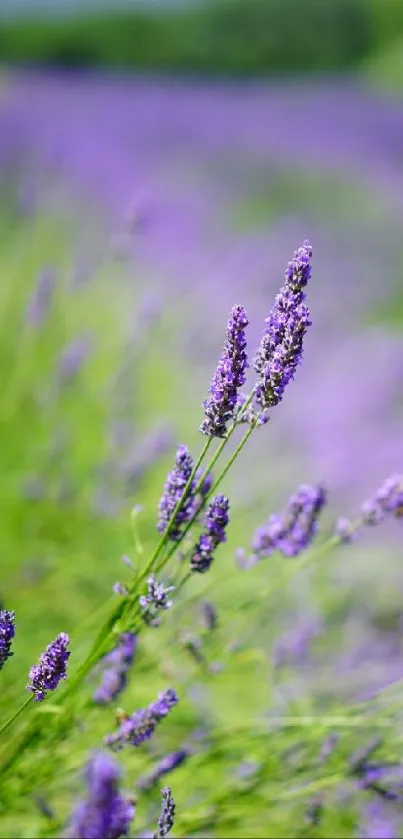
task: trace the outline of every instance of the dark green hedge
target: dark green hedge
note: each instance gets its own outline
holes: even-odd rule
[[[269,72],[329,72],[351,67],[368,55],[379,35],[379,19],[375,27],[374,22],[386,7],[394,5],[395,0],[214,0],[211,4],[191,10],[153,14],[135,12],[106,14],[2,23],[0,27],[0,62],[73,68],[100,67],[114,69],[141,69],[160,72],[184,72],[200,74],[263,74]],[[403,0],[395,1],[403,5]]]

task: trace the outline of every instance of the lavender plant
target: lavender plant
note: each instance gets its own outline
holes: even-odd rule
[[[233,306],[229,317],[226,342],[204,405],[204,418],[199,429],[206,439],[197,459],[185,444],[180,445],[163,490],[155,526],[161,537],[144,562],[142,547],[137,546],[139,563],[129,565],[130,581],[115,585],[113,595],[92,620],[99,628],[88,649],[88,631],[81,630],[87,642],[87,655],[80,659],[80,645],[62,631],[30,669],[27,689],[38,706],[47,698],[48,715],[26,701],[9,715],[0,729],[4,744],[0,767],[0,776],[6,783],[16,769],[23,773],[24,759],[31,744],[40,744],[57,754],[70,729],[80,728],[92,749],[101,746],[101,737],[94,741],[93,719],[102,720],[108,705],[127,689],[128,675],[138,644],[140,655],[145,631],[152,625],[159,625],[164,612],[168,626],[186,586],[200,584],[199,576],[208,572],[214,585],[216,550],[230,535],[229,497],[217,491],[252,434],[266,424],[272,411],[281,401],[302,359],[305,337],[312,320],[306,303],[306,290],[311,279],[312,247],[306,240],[286,268],[284,283],[266,320],[267,325],[254,358],[251,388],[241,393],[247,379],[248,361],[245,331],[249,323],[243,306]],[[277,808],[304,805],[299,812],[317,829],[332,806],[331,794],[349,780],[349,794],[384,794],[385,763],[342,756],[340,772],[328,772],[334,750],[313,760],[312,749],[322,742],[330,722],[313,708],[309,736],[302,733],[306,728],[306,705],[296,703],[298,713],[287,715],[291,701],[273,719],[249,722],[243,736],[232,722],[226,731],[231,744],[231,759],[246,767],[245,742],[256,751],[253,771],[242,772],[231,791],[232,799],[244,795],[257,796],[268,776],[272,787],[265,805],[273,806],[273,824],[278,823]],[[253,539],[253,558],[271,557],[275,551],[283,559],[294,558],[264,593],[266,611],[270,594],[283,588],[300,571],[333,549],[352,539],[362,526],[380,523],[385,516],[401,518],[403,503],[403,480],[396,474],[364,505],[358,521],[338,520],[329,538],[320,541],[320,519],[328,497],[322,485],[302,485],[290,499],[283,513],[269,518]],[[98,752],[90,760],[87,770],[88,797],[75,808],[68,827],[69,836],[110,838],[128,836],[134,813],[134,802],[119,793],[120,769],[108,752]],[[118,710],[117,730],[103,736],[103,744],[112,751],[141,754],[158,739],[160,727],[168,735],[175,731],[175,714],[170,713],[179,701],[186,707],[192,692],[183,678],[181,687],[162,690],[156,700],[130,715]],[[204,761],[221,755],[216,736],[225,741],[225,720],[210,726],[210,711],[204,707],[194,744],[167,748],[167,752],[142,779],[139,768],[138,787],[144,794],[166,773],[179,771],[196,757],[196,767],[202,770]],[[185,832],[203,831],[220,819],[227,791],[226,783],[212,792],[207,810],[178,816]],[[75,383],[87,354],[87,344],[68,344],[59,369],[61,380]],[[174,825],[175,803],[170,788],[164,788],[156,837],[165,837]],[[9,658],[14,634],[14,613],[0,612],[0,666]],[[204,611],[209,645],[220,644],[220,632],[214,608],[204,599]],[[343,707],[344,717],[360,727],[368,723],[364,716],[371,708]],[[88,676],[101,670],[101,681],[90,701],[85,692]],[[204,649],[192,658],[192,666],[207,669],[209,674],[220,673],[220,667],[207,667]],[[169,662],[157,661],[164,678],[181,681],[179,668],[169,668]],[[237,642],[233,641],[228,657],[229,665],[237,669]],[[240,438],[225,459],[228,442],[239,432]],[[27,785],[35,786],[32,772],[23,777]],[[170,561],[180,554],[186,558],[186,565]],[[224,824],[231,829],[231,814],[225,813]],[[140,673],[135,690],[143,691]],[[237,515],[231,505],[231,525]],[[45,769],[42,776],[49,782],[49,771]],[[62,680],[67,684],[55,692]],[[319,764],[323,776],[316,777]],[[295,776],[303,774],[303,785]],[[40,765],[40,750],[35,761]],[[199,650],[197,638],[193,649]]]

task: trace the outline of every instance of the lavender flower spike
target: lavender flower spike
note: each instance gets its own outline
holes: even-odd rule
[[[125,716],[122,720],[119,728],[117,732],[106,737],[105,740],[106,745],[118,750],[122,748],[127,744],[138,746],[151,737],[155,729],[162,719],[166,717],[171,709],[177,704],[178,698],[174,690],[169,689],[159,695],[158,700],[147,707],[136,712],[130,717]]]
[[[128,671],[133,663],[137,642],[136,636],[131,632],[121,634],[117,646],[110,653],[106,655],[101,663],[101,666],[103,671],[101,683],[96,690],[93,697],[96,704],[106,704],[114,700],[126,688]]]
[[[174,824],[175,804],[170,787],[166,787],[161,790],[162,798],[161,813],[158,822],[158,828],[156,833],[154,834],[153,839],[163,839],[168,835]]]
[[[259,375],[255,388],[255,400],[260,409],[267,409],[276,405],[281,401],[286,386],[294,377],[296,369],[302,359],[303,340],[308,327],[311,323],[309,310],[304,301],[306,296],[304,290],[311,276],[311,266],[312,248],[307,239],[295,253],[285,272],[285,281],[277,296],[273,307],[266,321],[267,327],[254,361],[254,370]]]
[[[86,801],[79,804],[72,818],[69,826],[68,835],[72,839],[119,839],[128,835],[129,829],[135,810],[133,803],[129,800],[120,795],[118,787],[120,778],[120,769],[110,755],[100,752],[94,755],[87,768],[88,797]]]
[[[317,532],[317,520],[326,502],[326,496],[325,489],[320,485],[312,487],[308,485],[301,485],[295,494],[291,496],[285,510],[282,515],[275,514],[271,515],[267,522],[256,531],[253,542],[254,555],[258,558],[269,556],[276,550],[281,552],[286,557],[296,557],[307,547],[311,544]]]
[[[167,529],[176,506],[183,497],[184,490],[193,470],[193,459],[188,449],[185,445],[180,445],[177,451],[174,468],[169,474],[166,481],[163,494],[159,504],[159,517],[157,528],[159,532],[164,533]],[[193,480],[182,504],[169,531],[169,539],[173,541],[179,541],[181,534],[182,526],[188,522],[193,514],[194,506],[194,496],[195,482]]]
[[[11,644],[15,634],[15,625],[14,621],[15,615],[14,611],[0,610],[0,671],[7,659],[13,655],[11,651]]]
[[[364,503],[362,507],[363,522],[367,525],[374,525],[380,523],[388,515],[394,515],[397,519],[403,516],[403,474],[394,474],[385,480],[376,492],[374,497]]]
[[[227,326],[227,339],[216,371],[210,386],[210,395],[204,402],[205,418],[200,427],[202,433],[211,437],[224,437],[227,431],[227,424],[234,416],[237,405],[238,390],[245,383],[248,364],[246,349],[245,329],[248,324],[248,319],[245,311],[242,306],[237,305],[232,308]]]
[[[61,679],[65,679],[67,675],[67,663],[70,653],[67,649],[69,641],[69,637],[66,633],[62,632],[56,638],[46,649],[44,653],[40,656],[39,664],[31,667],[29,674],[30,681],[27,685],[27,690],[33,693],[35,701],[44,701],[47,691],[52,691],[56,689]]]
[[[224,495],[217,495],[212,500],[206,512],[204,522],[205,530],[201,535],[193,551],[190,566],[192,571],[203,573],[209,569],[213,558],[213,554],[218,545],[227,539],[225,531],[229,521],[229,501]]]

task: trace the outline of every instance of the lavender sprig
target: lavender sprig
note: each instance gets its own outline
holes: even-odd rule
[[[169,529],[168,538],[173,541],[180,541],[183,526],[188,522],[192,515],[194,507],[194,495],[195,481],[192,481],[172,524],[169,523],[178,503],[182,500],[185,488],[193,471],[193,459],[186,445],[180,445],[177,451],[174,468],[168,475],[159,505],[159,516],[157,528],[160,533],[165,533]]]
[[[159,695],[158,700],[147,707],[136,712],[131,717],[124,716],[120,724],[118,731],[113,734],[109,735],[105,738],[105,743],[112,748],[118,750],[129,744],[137,747],[147,740],[150,739],[157,726],[168,714],[171,709],[177,704],[178,700],[176,693],[173,689],[169,689]]]
[[[151,575],[148,581],[148,593],[139,598],[140,605],[143,610],[143,617],[146,623],[154,625],[158,625],[159,621],[158,614],[160,611],[169,609],[172,605],[172,600],[168,599],[167,595],[171,592],[175,590],[175,586],[169,586],[165,588],[162,583],[158,583],[154,575]]]
[[[6,661],[6,660],[12,656],[11,647],[12,641],[15,635],[15,615],[14,611],[2,610],[0,612],[0,671]]]
[[[143,791],[147,791],[153,786],[165,775],[173,771],[184,763],[190,754],[190,750],[188,748],[184,747],[163,757],[158,763],[156,767],[149,773],[140,778],[137,783],[137,787]]]
[[[311,276],[312,247],[307,239],[294,254],[294,258],[287,266],[284,283],[276,298],[274,305],[266,321],[267,327],[254,361],[254,370],[259,375],[255,390],[255,400],[260,409],[267,409],[277,405],[281,401],[286,386],[294,377],[296,369],[302,358],[304,336],[311,323],[309,310],[304,301],[306,296],[304,290]]]
[[[100,752],[95,754],[89,763],[86,775],[88,790],[88,796],[86,801],[79,804],[73,815],[69,826],[68,835],[72,839],[117,839],[128,836],[129,828],[135,813],[134,805],[132,801],[123,797],[119,792],[120,769],[110,755]]]
[[[296,557],[307,547],[311,544],[317,532],[318,525],[317,521],[326,501],[326,494],[322,485],[312,487],[308,485],[301,485],[297,492],[291,496],[283,515],[273,514],[266,523],[257,529],[253,542],[254,557],[257,559],[269,556],[276,550],[281,552],[284,557]]]
[[[106,704],[112,701],[118,697],[126,687],[128,672],[133,663],[137,642],[136,636],[133,633],[129,632],[121,635],[117,644],[114,650],[106,655],[101,664],[103,671],[101,682],[94,693],[93,697],[95,704]]]
[[[229,521],[229,501],[224,495],[216,495],[212,500],[207,510],[204,521],[205,531],[201,534],[197,543],[193,550],[190,564],[191,570],[200,573],[205,573],[210,567],[213,557],[214,552],[218,545],[227,539],[225,531]]]
[[[174,825],[175,809],[175,804],[170,787],[166,787],[161,790],[162,800],[160,816],[158,822],[157,832],[154,834],[153,839],[164,839],[168,834]]]
[[[245,311],[242,306],[237,305],[232,308],[227,326],[227,340],[209,389],[210,395],[204,402],[205,418],[200,427],[201,432],[207,436],[221,438],[226,435],[228,422],[234,417],[237,404],[238,390],[245,383],[248,364],[246,349],[245,329],[248,325],[248,319]]]
[[[48,691],[54,691],[57,687],[61,679],[66,679],[67,675],[67,664],[70,653],[67,649],[69,642],[69,636],[62,631],[51,644],[47,646],[45,651],[40,657],[38,665],[32,666],[29,672],[29,681],[27,685],[27,690],[33,693],[35,701],[43,701]]]

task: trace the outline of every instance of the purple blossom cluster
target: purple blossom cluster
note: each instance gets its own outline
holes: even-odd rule
[[[253,541],[253,549],[255,560],[269,556],[275,551],[279,551],[284,557],[296,557],[311,544],[317,532],[318,526],[318,518],[326,502],[326,492],[322,485],[315,486],[301,485],[295,494],[291,496],[285,510],[281,515],[275,514],[271,515],[266,523],[257,529]]]
[[[160,817],[159,817],[157,830],[152,839],[164,839],[168,834],[174,825],[175,809],[175,804],[170,787],[166,787],[161,790],[162,799]]]
[[[281,401],[285,388],[294,377],[296,369],[302,358],[304,336],[311,323],[309,310],[304,301],[306,296],[304,290],[311,276],[312,247],[307,239],[295,253],[285,272],[285,281],[266,320],[267,326],[254,361],[254,369],[258,376],[255,392],[255,400],[259,408],[264,410],[275,406]]]
[[[204,525],[205,529],[200,536],[198,541],[193,551],[190,564],[191,570],[200,573],[205,573],[210,567],[213,557],[214,552],[218,545],[226,540],[226,528],[229,522],[229,501],[225,496],[220,494],[213,498],[206,512],[204,520]]]
[[[376,492],[374,496],[363,504],[362,509],[363,524],[374,525],[381,523],[387,515],[393,515],[398,518],[403,516],[403,474],[394,474],[385,480]]]
[[[151,738],[157,726],[168,714],[171,709],[177,704],[178,700],[176,693],[173,689],[169,689],[160,694],[156,702],[150,704],[147,708],[138,710],[131,716],[125,716],[121,722],[118,731],[113,734],[109,735],[105,738],[105,743],[112,748],[118,750],[122,748],[126,745],[138,746],[147,740]]]
[[[164,776],[173,771],[184,763],[190,754],[190,750],[186,746],[174,752],[167,754],[160,760],[155,768],[151,772],[139,779],[137,783],[137,787],[145,791],[152,787]]]
[[[360,522],[353,524],[349,518],[342,517],[337,520],[335,528],[335,533],[341,541],[346,544],[351,542],[359,529],[361,525],[372,527],[381,524],[386,518],[391,516],[400,520],[403,516],[403,474],[396,473],[385,479],[373,496],[362,504]]]
[[[120,771],[118,766],[110,755],[99,751],[93,756],[88,765],[86,775],[88,790],[88,798],[79,804],[71,819],[67,835],[73,839],[118,839],[128,836],[130,826],[134,816],[135,809],[132,801],[122,796],[119,791]]]
[[[29,681],[27,685],[27,690],[33,693],[35,701],[42,701],[45,699],[47,692],[55,690],[62,679],[66,679],[67,675],[67,664],[70,653],[67,649],[69,642],[69,637],[65,632],[61,632],[52,643],[47,646],[45,651],[40,657],[38,665],[32,666],[29,672]]]
[[[158,625],[159,621],[158,614],[160,611],[169,609],[172,605],[172,600],[168,599],[168,594],[176,589],[174,586],[165,587],[162,583],[157,582],[155,576],[151,575],[147,582],[148,588],[148,594],[140,596],[139,601],[143,611],[143,616],[146,623],[154,625]]]
[[[15,635],[15,615],[14,611],[2,610],[0,612],[0,671],[7,659],[12,656],[11,647],[12,641]]]
[[[121,635],[116,646],[111,652],[106,655],[101,663],[102,673],[101,682],[95,691],[93,697],[96,704],[107,704],[117,698],[123,691],[126,688],[128,672],[133,663],[135,653],[137,644],[137,639],[134,633],[128,632]]]
[[[190,519],[194,510],[194,495],[195,483],[194,478],[191,482],[185,498],[183,499],[185,488],[191,476],[194,464],[192,456],[185,445],[180,445],[177,451],[174,468],[168,475],[159,505],[159,516],[157,528],[160,533],[165,533],[169,526],[169,539],[173,541],[179,541],[183,527]],[[183,498],[182,503],[170,527],[170,521],[176,507]]]
[[[245,311],[242,306],[237,305],[232,308],[227,327],[227,339],[216,371],[210,386],[210,396],[204,401],[205,417],[200,427],[201,432],[207,436],[221,438],[225,436],[229,421],[234,418],[237,405],[238,391],[246,381],[246,372],[248,365],[246,346],[245,330],[248,325],[248,319]]]

